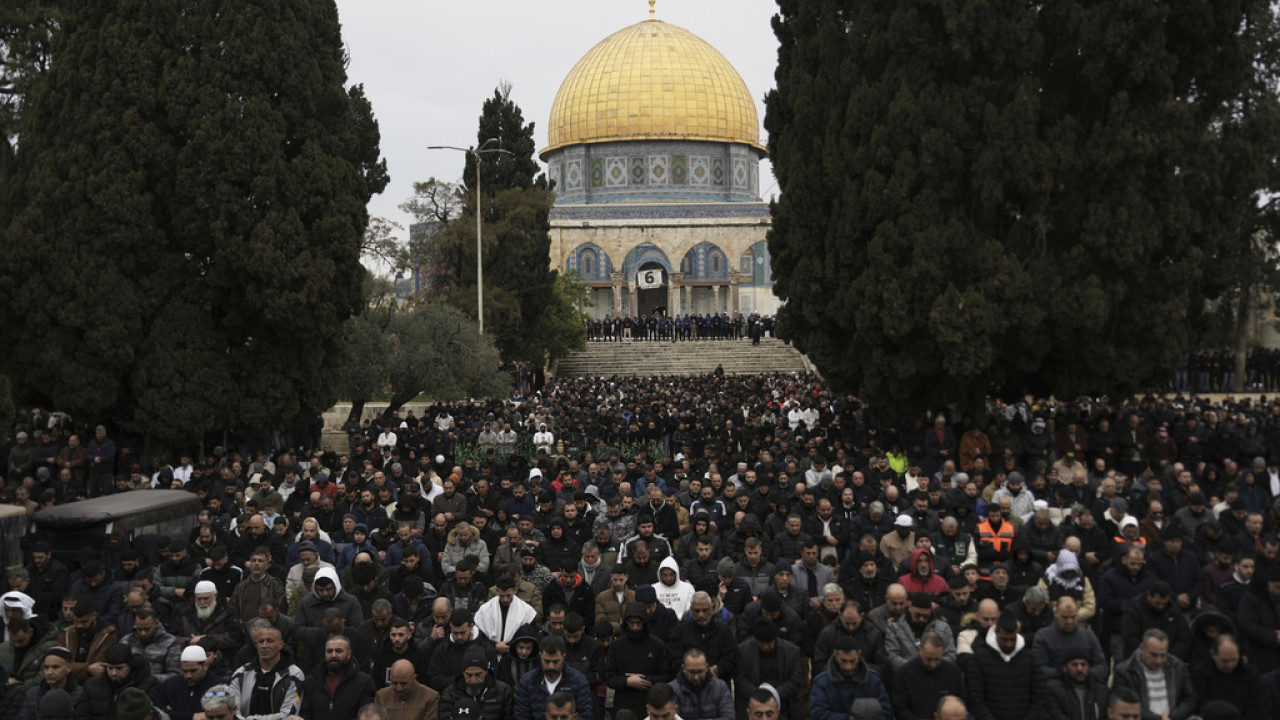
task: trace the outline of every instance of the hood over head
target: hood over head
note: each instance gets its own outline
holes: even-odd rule
[[[909,574],[914,575],[920,557],[925,557],[929,563],[930,575],[934,574],[934,560],[932,552],[925,548],[918,548],[913,550],[910,556],[910,563]]]
[[[666,569],[673,570],[676,574],[676,584],[679,584],[681,580],[679,566],[674,557],[668,556],[660,563],[659,570]],[[659,581],[661,584],[661,577],[659,574]]]
[[[341,593],[343,589],[335,568],[330,567],[323,567],[316,572],[315,579],[315,583],[326,578],[333,582],[338,593]]]

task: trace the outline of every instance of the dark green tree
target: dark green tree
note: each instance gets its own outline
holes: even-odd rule
[[[50,67],[23,98],[18,150],[0,180],[13,194],[12,216],[0,231],[0,337],[10,350],[2,360],[22,401],[41,402],[86,418],[110,415],[123,425],[166,443],[188,442],[212,427],[265,430],[313,416],[333,403],[336,385],[329,379],[342,353],[343,322],[361,308],[363,270],[359,261],[368,199],[387,184],[376,122],[360,87],[346,89],[345,58],[335,5],[330,1],[123,0],[77,4],[55,33]]]
[[[505,150],[479,154],[484,247],[485,331],[494,333],[497,345],[505,359],[532,361],[539,365],[585,343],[585,333],[562,334],[569,329],[563,318],[576,312],[576,306],[560,307],[564,296],[555,292],[557,271],[550,269],[550,210],[555,198],[535,160],[534,123],[524,123],[522,112],[510,96],[510,87],[502,86],[485,103],[480,117],[477,148]],[[476,154],[468,152],[463,175],[465,206],[462,216],[440,235],[440,256],[452,259],[451,266],[457,268],[457,283],[451,296],[459,308],[474,309],[475,271],[474,228],[476,206],[475,175]]]
[[[1052,391],[1063,397],[1083,392],[1122,393],[1167,379],[1191,345],[1189,319],[1202,307],[1206,263],[1223,237],[1214,198],[1204,194],[1233,170],[1209,131],[1249,82],[1251,67],[1240,33],[1245,9],[1267,12],[1262,0],[1222,3],[1203,0],[1098,3],[1075,0],[1031,5],[1006,0],[966,3],[913,0],[896,3],[854,3],[838,0],[782,0],[773,26],[780,41],[777,89],[766,98],[770,151],[781,191],[770,236],[781,329],[834,384],[861,392],[877,406],[908,411],[954,402],[974,406],[988,392]]]

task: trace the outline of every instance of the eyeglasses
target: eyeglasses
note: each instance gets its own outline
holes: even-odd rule
[[[222,697],[233,696],[234,694],[230,692],[222,690],[217,691],[210,691],[206,692],[203,696],[205,698],[209,698]]]

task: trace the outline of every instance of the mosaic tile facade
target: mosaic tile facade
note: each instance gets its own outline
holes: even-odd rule
[[[580,204],[657,201],[707,202],[756,202],[759,198],[759,161],[762,154],[755,148],[742,144],[672,141],[598,143],[574,146],[550,152],[546,156],[549,177],[557,180],[557,206]]]

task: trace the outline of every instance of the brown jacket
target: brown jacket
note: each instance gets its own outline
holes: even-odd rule
[[[117,630],[116,626],[112,624],[104,624],[94,636],[89,649],[86,662],[72,662],[71,670],[78,683],[82,684],[90,677],[89,666],[95,663],[103,662],[106,650],[118,643]],[[79,635],[76,631],[74,625],[65,626],[59,636],[59,645],[68,649],[74,659],[78,654]]]
[[[622,617],[622,612],[628,604],[635,601],[635,591],[629,588],[624,592],[624,599],[620,605],[611,586],[597,595],[595,603],[595,618],[597,622],[603,619],[608,620],[613,626],[615,634],[619,631]]]
[[[387,687],[380,690],[374,695],[374,702],[386,709],[389,720],[438,720],[440,695],[434,689],[415,682],[409,699],[405,701],[400,701],[392,687]]]

